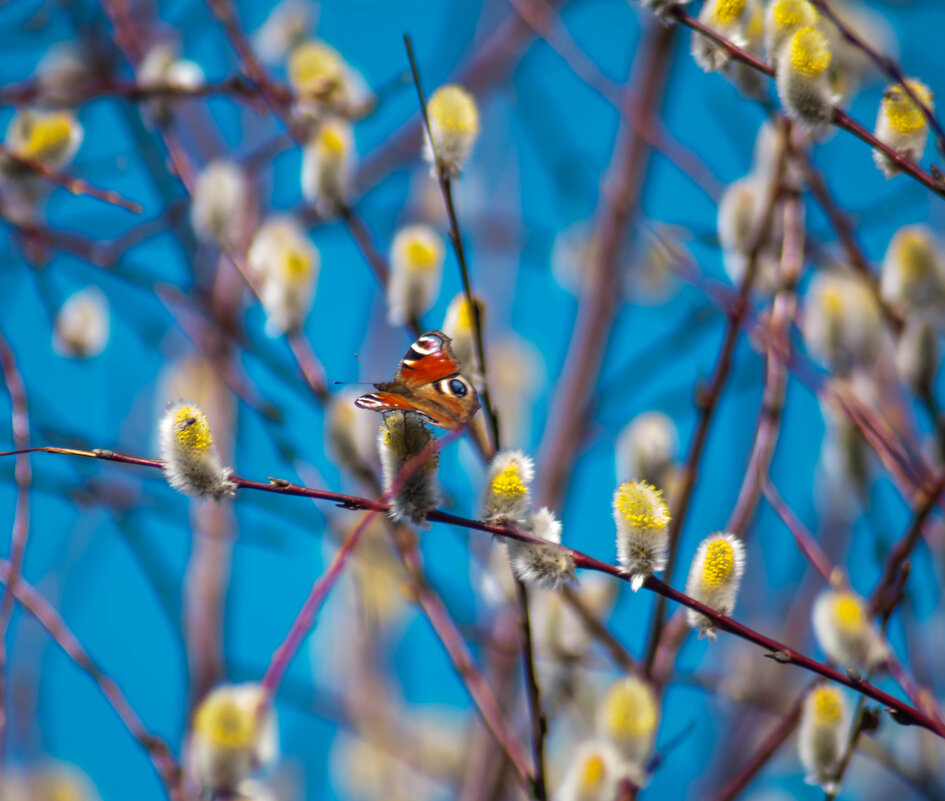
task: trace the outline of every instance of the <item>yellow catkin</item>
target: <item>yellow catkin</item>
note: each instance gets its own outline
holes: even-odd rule
[[[610,691],[605,702],[607,729],[616,737],[638,737],[647,735],[654,729],[657,719],[657,711],[651,696],[642,685],[630,684],[629,682],[620,684]]]
[[[281,266],[285,277],[291,279],[303,279],[308,277],[312,271],[312,260],[304,253],[296,249],[289,249],[286,253]]]
[[[720,586],[728,581],[732,574],[735,564],[735,557],[734,550],[729,542],[725,540],[717,540],[709,544],[706,552],[702,578],[705,585],[712,587]]]
[[[926,119],[920,107],[914,103],[905,91],[902,86],[894,85],[885,92],[883,102],[883,110],[891,127],[901,134],[913,133],[923,128],[926,124]],[[918,99],[927,106],[931,103],[933,96],[931,91],[919,81],[910,80],[906,83]]]
[[[342,131],[336,126],[331,123],[326,123],[319,131],[317,142],[319,150],[322,155],[330,158],[339,159],[345,156],[347,149],[347,140]]]
[[[527,489],[521,479],[517,465],[512,461],[496,476],[492,483],[492,490],[498,495],[508,497],[517,497],[526,495]]]
[[[199,707],[194,719],[194,729],[196,733],[218,746],[231,749],[249,748],[253,743],[256,732],[255,714],[250,710],[243,708],[230,698],[211,698]]]
[[[818,16],[815,8],[806,0],[776,0],[773,6],[773,18],[779,27],[791,27],[800,25],[811,26],[816,23]]]
[[[662,499],[662,492],[651,485],[642,482],[624,483],[618,492],[617,506],[620,513],[628,523],[639,529],[658,528],[664,528],[670,521],[669,511]]]
[[[729,24],[736,21],[743,14],[747,0],[717,0],[712,15],[713,22],[720,24]]]
[[[204,413],[192,406],[183,406],[178,411],[175,418],[175,426],[177,442],[184,449],[191,451],[206,451],[212,446],[213,442],[210,426]]]
[[[297,89],[328,89],[343,82],[344,72],[343,62],[336,52],[326,45],[319,42],[308,42],[300,45],[292,51],[288,64],[288,74],[292,85]]]
[[[29,135],[21,154],[26,158],[42,159],[45,155],[63,148],[71,138],[73,130],[73,123],[69,115],[62,113],[48,115],[36,121],[30,130]]]
[[[842,705],[839,693],[836,689],[829,687],[822,687],[814,691],[812,709],[814,722],[820,726],[830,726],[838,724],[842,717]]]
[[[790,50],[790,61],[794,70],[803,75],[810,77],[815,77],[824,73],[830,65],[832,57],[826,37],[813,27],[807,27],[797,32],[792,40]]]
[[[466,134],[473,134],[478,132],[479,123],[478,116],[478,111],[474,100],[468,92],[459,86],[446,86],[437,90],[430,99],[428,106],[428,112],[431,119],[442,130]]]
[[[924,277],[930,273],[934,267],[936,253],[933,246],[929,239],[923,232],[908,229],[899,234],[896,244],[898,260],[905,278],[916,280]]]
[[[858,597],[850,593],[839,593],[835,599],[833,611],[836,622],[839,627],[846,630],[859,631],[865,625],[866,617],[862,604]]]
[[[606,777],[606,766],[602,757],[597,754],[591,754],[584,762],[581,769],[581,779],[580,786],[586,790],[590,791],[598,788],[602,785]]]
[[[428,241],[420,237],[412,237],[406,245],[406,256],[411,268],[419,270],[426,270],[434,268],[440,264],[439,257],[439,250]]]

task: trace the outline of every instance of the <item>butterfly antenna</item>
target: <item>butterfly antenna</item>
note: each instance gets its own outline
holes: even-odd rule
[[[332,381],[331,383],[335,385],[358,385],[373,386],[376,384],[381,382],[383,380],[367,365],[368,370],[373,373],[376,380],[372,381]],[[364,366],[364,362],[361,359],[358,353],[354,353],[354,357]]]

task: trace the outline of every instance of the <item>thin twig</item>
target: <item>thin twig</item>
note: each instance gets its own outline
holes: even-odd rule
[[[423,90],[409,35],[404,34],[404,41],[421,109],[423,123],[434,154],[436,176],[443,196],[449,222],[450,236],[460,272],[465,300],[470,312],[481,384],[482,405],[491,436],[493,451],[498,450],[500,441],[500,433],[498,416],[491,397],[485,353],[480,306],[473,294],[465,252],[453,198],[451,178],[441,162],[437,150],[437,145],[430,126],[427,104]]]
[[[117,191],[100,189],[85,180],[75,177],[54,169],[36,159],[25,157],[16,153],[5,145],[0,144],[0,161],[8,160],[16,164],[19,168],[36,174],[47,180],[64,188],[74,195],[84,195],[96,198],[106,203],[140,214],[144,210],[139,203],[126,199]]]

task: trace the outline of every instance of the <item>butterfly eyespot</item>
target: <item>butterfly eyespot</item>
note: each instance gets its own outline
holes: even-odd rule
[[[467,393],[467,387],[463,382],[457,379],[452,379],[449,383],[449,387],[453,395],[457,397],[464,397]]]

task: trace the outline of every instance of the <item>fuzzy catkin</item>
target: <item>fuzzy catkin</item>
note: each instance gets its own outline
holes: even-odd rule
[[[436,508],[439,498],[436,476],[440,454],[434,453],[422,464],[411,466],[409,474],[404,469],[408,463],[426,449],[435,438],[428,426],[412,412],[394,412],[385,416],[378,435],[378,449],[381,462],[384,492],[390,494],[390,518],[396,521],[409,519],[416,523],[422,523],[429,512]]]

